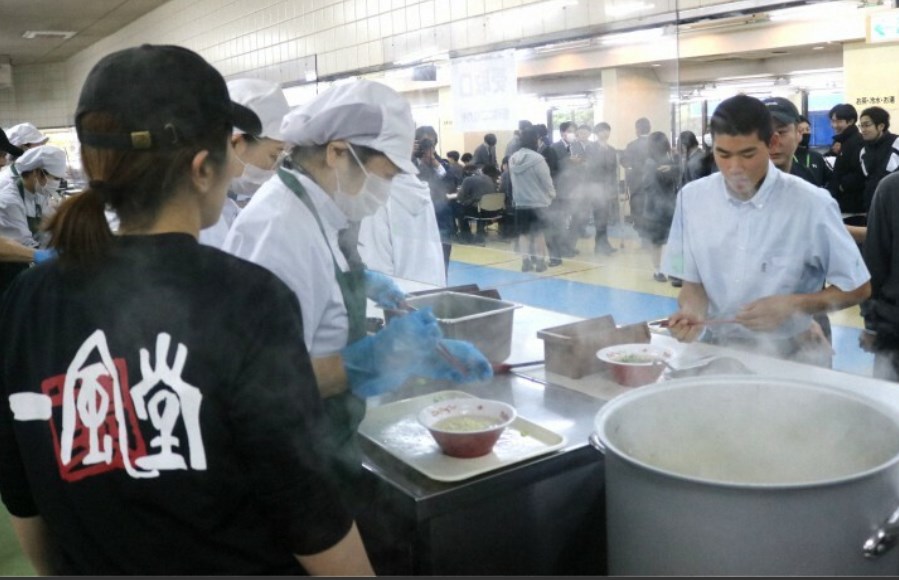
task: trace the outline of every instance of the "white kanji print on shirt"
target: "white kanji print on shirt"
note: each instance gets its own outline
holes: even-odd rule
[[[113,359],[104,331],[96,330],[78,349],[65,374],[44,380],[41,385],[43,395],[29,392],[10,394],[9,402],[15,421],[48,420],[57,450],[61,476],[69,482],[116,469],[123,469],[133,478],[157,477],[165,470],[206,470],[206,457],[199,420],[202,395],[199,389],[183,380],[182,375],[188,355],[187,346],[178,343],[171,365],[168,360],[173,338],[165,332],[157,336],[154,354],[147,349],[139,349],[141,380],[128,389],[128,368],[123,358]],[[146,445],[142,434],[149,430],[157,434]],[[184,434],[185,442],[179,438],[179,426]]]
[[[161,449],[158,454],[139,458],[136,462],[139,466],[151,469],[186,469],[184,458],[172,450],[179,445],[179,441],[172,433],[180,416],[184,422],[187,434],[191,469],[206,470],[206,460],[199,423],[199,413],[202,396],[199,389],[183,381],[181,377],[188,352],[183,344],[178,345],[173,366],[167,366],[167,356],[171,341],[170,335],[161,332],[157,337],[155,360],[155,367],[151,367],[150,354],[146,349],[140,349],[140,360],[142,380],[130,390],[139,419],[144,420],[150,417],[152,424],[161,433],[150,441],[150,446]],[[151,390],[161,384],[170,387],[172,391],[158,390],[145,402]]]

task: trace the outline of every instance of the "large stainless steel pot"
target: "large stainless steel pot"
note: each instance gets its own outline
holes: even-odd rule
[[[610,575],[892,575],[899,574],[899,548],[892,549],[899,504],[899,416],[866,398],[842,390],[794,381],[760,377],[733,376],[684,379],[640,388],[611,400],[596,416],[593,441],[605,454],[609,567]]]

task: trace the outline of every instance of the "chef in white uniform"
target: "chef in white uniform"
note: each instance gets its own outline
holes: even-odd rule
[[[390,196],[386,204],[373,215],[362,220],[359,235],[359,253],[368,267],[393,277],[401,288],[406,280],[435,287],[446,287],[446,273],[443,260],[443,251],[429,186],[412,174],[403,173],[393,178]]]
[[[282,125],[282,135],[291,148],[289,159],[293,169],[280,168],[276,177],[263,184],[234,222],[223,249],[269,268],[295,291],[303,311],[304,335],[324,396],[350,388],[365,396],[396,386],[412,373],[464,380],[489,376],[489,364],[470,343],[444,340],[460,361],[469,365],[464,374],[439,357],[434,360],[435,337],[426,338],[437,329],[433,316],[425,311],[408,316],[409,333],[422,332],[412,340],[391,336],[401,330],[388,327],[377,335],[365,337],[365,297],[385,306],[398,305],[404,295],[385,275],[365,268],[356,250],[355,241],[342,239],[352,224],[376,212],[389,198],[392,178],[402,173],[416,174],[412,153],[414,125],[409,104],[402,96],[383,84],[364,80],[333,86],[306,105],[287,114]],[[363,349],[368,342],[397,343],[357,357],[356,348]],[[377,357],[385,350],[392,352],[389,365]],[[418,366],[425,357],[432,366]],[[393,346],[404,355],[398,358]]]
[[[60,181],[66,174],[66,156],[63,150],[53,146],[44,145],[29,149],[10,166],[10,173],[0,181],[0,235],[31,247],[37,247],[39,243],[38,233],[41,220],[50,214],[51,198],[59,188]]]
[[[45,250],[50,235],[40,230],[41,222],[49,216],[52,210],[51,198],[59,187],[60,179],[66,175],[66,156],[64,151],[54,146],[44,145],[29,149],[7,168],[10,172],[0,177],[0,236],[32,250],[35,262],[52,255],[52,251]],[[17,275],[29,267],[27,262],[0,261],[0,296]]]
[[[261,119],[263,132],[257,138],[236,129],[231,139],[238,160],[243,166],[242,174],[232,180],[221,216],[217,223],[201,231],[199,241],[207,245],[222,248],[229,230],[241,209],[261,186],[275,174],[276,166],[284,149],[284,142],[281,133],[281,123],[289,108],[285,95],[277,83],[260,79],[234,79],[227,83],[231,100],[251,109]]]
[[[280,167],[275,177],[263,184],[239,215],[227,235],[224,250],[264,266],[277,275],[295,292],[301,306],[304,337],[330,421],[331,454],[340,458],[340,475],[352,482],[362,469],[354,431],[366,412],[364,398],[396,388],[413,376],[465,381],[484,379],[493,373],[489,361],[469,342],[442,339],[438,323],[428,308],[392,320],[384,329],[373,335],[366,335],[366,297],[385,305],[401,303],[404,295],[385,275],[367,270],[359,258],[354,236],[346,236],[352,225],[382,207],[390,194],[390,182],[398,173],[416,173],[412,158],[414,124],[408,102],[393,89],[373,81],[360,80],[336,85],[285,116],[280,132],[290,147],[289,167]]]

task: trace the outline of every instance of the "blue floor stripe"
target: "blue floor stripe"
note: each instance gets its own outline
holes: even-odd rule
[[[448,273],[448,286],[475,283],[482,288],[497,288],[524,282],[531,282],[540,278],[536,275],[491,267],[451,262]]]
[[[872,376],[874,360],[873,354],[863,351],[859,346],[860,329],[849,327],[832,325],[832,340],[836,354],[834,358],[833,369],[865,376]]]
[[[591,318],[611,314],[619,325],[666,317],[676,310],[677,304],[673,298],[585,283],[545,277],[532,274],[451,261],[448,274],[448,286],[474,283],[483,289],[496,288],[504,299],[586,318]],[[833,325],[833,340],[835,352],[833,369],[860,375],[871,376],[873,367],[873,356],[858,347],[859,329]]]

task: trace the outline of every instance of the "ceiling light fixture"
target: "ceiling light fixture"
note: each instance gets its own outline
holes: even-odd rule
[[[742,28],[746,26],[768,22],[769,19],[767,14],[750,14],[731,17],[715,18],[705,19],[680,25],[681,32],[704,32],[722,29],[731,29]]]
[[[57,39],[66,40],[71,38],[77,33],[74,31],[66,31],[45,30],[41,31],[26,31],[21,37],[28,39]]]
[[[590,47],[592,44],[592,39],[581,39],[579,40],[563,42],[534,47],[534,52],[543,54],[562,51],[573,50]]]

